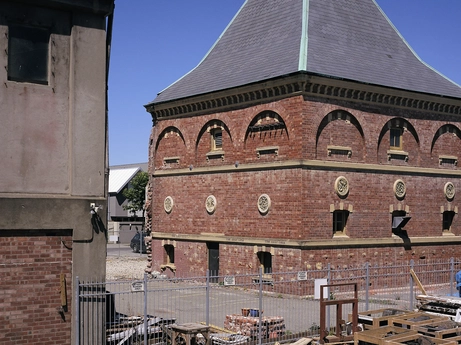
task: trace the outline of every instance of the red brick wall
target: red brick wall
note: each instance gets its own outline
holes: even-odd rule
[[[412,220],[404,227],[410,237],[442,236],[442,219],[441,208],[454,210],[458,205],[456,196],[451,202],[445,198],[443,190],[445,184],[450,181],[460,190],[461,185],[456,177],[412,172],[403,173],[374,170],[342,170],[340,165],[335,168],[279,168],[273,165],[268,169],[240,170],[236,168],[230,172],[202,173],[154,177],[152,194],[152,230],[177,234],[219,233],[229,236],[256,237],[265,239],[328,240],[333,238],[331,204],[336,209],[352,209],[347,222],[347,235],[352,239],[392,238],[390,209],[409,209]],[[437,131],[449,122],[456,129],[459,125],[457,118],[402,109],[395,109],[344,102],[325,103],[317,99],[307,99],[297,96],[280,101],[232,111],[180,119],[158,121],[154,129],[155,159],[155,170],[169,170],[179,167],[233,166],[236,161],[242,164],[308,160],[363,163],[378,166],[447,169],[458,170],[457,166],[439,166],[439,155],[458,155],[461,150],[461,138],[453,133],[446,133],[437,138]],[[412,248],[376,248],[370,243],[368,249],[346,249],[356,257],[350,262],[359,262],[371,258],[385,262],[429,255],[439,258],[447,258],[453,255],[452,251],[431,246]],[[295,251],[278,259],[280,267],[296,267],[301,270],[307,264],[340,264],[344,261],[336,256],[345,249],[311,250],[303,252]],[[207,266],[206,245],[200,242],[190,249],[188,243],[178,241],[175,260],[178,269],[203,271]],[[286,124],[286,129],[248,136],[248,127],[259,113],[269,110],[277,112]],[[220,265],[224,269],[239,270],[255,264],[256,256],[248,247],[236,245],[237,251],[227,252],[222,248]],[[408,152],[408,159],[388,159],[389,135],[387,124],[397,118],[406,129],[403,133],[403,151]],[[224,159],[207,160],[206,154],[210,149],[210,137],[205,128],[212,120],[220,120],[226,129],[223,133]],[[350,186],[349,194],[343,200],[335,193],[334,184],[339,175],[346,177]],[[270,211],[264,215],[259,212],[257,206],[258,197],[264,193],[270,196],[272,203]],[[404,200],[397,200],[392,187],[397,179],[405,181],[407,191]],[[351,147],[352,155],[327,155],[327,145]],[[278,155],[270,154],[257,157],[255,149],[262,146],[279,146]],[[217,198],[217,208],[213,214],[208,214],[204,203],[209,194]],[[163,166],[163,157],[180,156],[179,166]],[[170,195],[174,201],[173,211],[168,214],[163,210],[163,200]],[[157,137],[167,127],[175,127],[180,136]],[[349,117],[328,121],[328,114],[339,110]],[[461,230],[457,214],[451,227],[454,234],[461,235]],[[154,270],[163,259],[154,255]]]
[[[0,237],[0,255],[1,259],[0,272],[1,277],[0,284],[0,344],[70,344],[71,334],[71,287],[72,283],[71,270],[72,252],[61,243],[61,239],[68,244],[72,244],[72,236],[67,232],[52,231],[53,235],[48,234],[44,231],[16,231],[12,232],[4,231]],[[58,312],[61,306],[60,283],[60,276],[63,272],[66,278],[68,311],[64,313],[65,321]]]

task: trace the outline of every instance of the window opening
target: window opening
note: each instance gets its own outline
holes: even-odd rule
[[[222,129],[218,128],[211,130],[211,149],[214,150],[221,150],[222,148]]]
[[[333,213],[333,234],[345,233],[347,221],[349,215],[349,211],[343,210],[335,210]]]
[[[8,31],[8,80],[37,83],[42,84],[48,84],[48,63],[50,33],[48,29],[29,26],[14,25],[10,25]]]
[[[404,211],[394,211],[392,214],[392,230],[393,232],[397,232],[401,231],[411,218],[411,217],[406,215],[408,214]]]
[[[402,129],[400,128],[391,128],[390,131],[390,148],[393,149],[402,149]]]
[[[455,212],[453,211],[444,211],[443,214],[443,230],[444,232],[448,232],[451,231],[451,228],[455,214]]]
[[[267,274],[272,272],[272,256],[270,252],[261,251],[257,253],[260,264],[260,265],[263,271],[263,273]]]
[[[174,264],[174,246],[172,245],[164,245],[165,253],[166,264]]]

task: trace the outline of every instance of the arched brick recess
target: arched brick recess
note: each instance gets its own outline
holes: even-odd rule
[[[207,165],[218,165],[229,164],[232,160],[234,150],[233,141],[230,130],[224,122],[218,119],[212,119],[205,124],[201,129],[196,140],[195,153],[195,163],[200,166]],[[222,151],[224,153],[217,155],[209,155],[211,148],[211,130],[221,129],[222,133]]]
[[[179,129],[173,126],[169,126],[162,131],[157,140],[155,150],[155,167],[172,167],[177,168],[182,167],[186,165],[185,159],[186,143],[183,135]]]
[[[459,155],[453,154],[454,153],[461,153],[461,131],[455,126],[451,124],[447,124],[440,127],[435,134],[432,141],[431,148],[431,156],[433,160],[434,165],[442,168],[446,168],[451,169],[457,166],[458,164]]]
[[[393,118],[386,123],[381,130],[378,139],[378,148],[377,146],[378,154],[378,163],[382,164],[385,163],[395,165],[418,165],[420,160],[420,142],[419,137],[415,129],[411,123],[405,119],[401,118]],[[393,128],[399,128],[403,131],[401,137],[402,145],[401,150],[391,150],[390,137],[390,130]]]
[[[316,159],[339,161],[347,160],[348,161],[360,162],[364,160],[364,155],[365,143],[363,130],[357,119],[349,112],[342,110],[334,110],[326,115],[322,120],[317,130],[316,141]]]

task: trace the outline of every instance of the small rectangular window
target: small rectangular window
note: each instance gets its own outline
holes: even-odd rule
[[[165,258],[166,264],[174,264],[174,246],[172,245],[166,245],[164,246],[165,252]]]
[[[269,252],[261,251],[257,253],[259,261],[260,261],[260,265],[263,271],[263,273],[271,273],[272,271],[272,254]]]
[[[401,149],[402,147],[402,129],[400,128],[391,128],[390,131],[390,148],[393,149]]]
[[[48,67],[49,45],[50,33],[48,29],[29,26],[15,25],[10,25],[8,29],[8,80],[37,83],[42,84],[48,84]]]
[[[349,212],[344,210],[337,210],[333,212],[333,234],[339,233],[343,233],[345,231],[348,215]]]
[[[455,214],[455,212],[453,211],[447,211],[443,212],[443,231],[445,232],[449,232],[451,229],[452,224]]]
[[[213,129],[211,133],[211,137],[212,141],[211,148],[213,150],[221,150],[222,148],[222,130],[220,129]]]

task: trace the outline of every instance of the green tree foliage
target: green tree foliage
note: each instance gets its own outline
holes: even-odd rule
[[[122,194],[126,197],[128,202],[127,205],[124,205],[123,208],[128,211],[135,215],[137,211],[142,211],[142,215],[144,218],[144,211],[145,198],[146,186],[149,180],[149,176],[147,172],[138,172],[135,177],[131,181],[129,187],[124,190]]]

